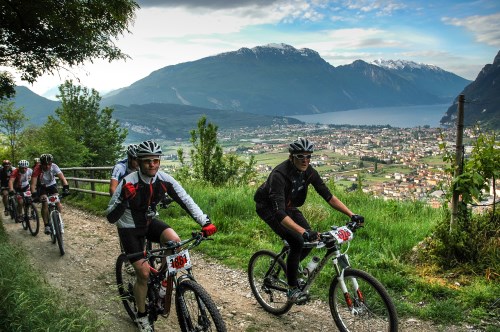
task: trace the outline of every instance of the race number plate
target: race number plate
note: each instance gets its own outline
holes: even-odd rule
[[[188,250],[184,250],[176,254],[167,257],[168,266],[168,270],[169,274],[173,274],[179,271],[185,270],[191,267],[192,266],[190,256]]]

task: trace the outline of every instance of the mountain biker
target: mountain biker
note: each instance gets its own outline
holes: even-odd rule
[[[8,160],[3,160],[2,165],[2,167],[0,171],[0,183],[3,205],[4,203],[4,212],[5,216],[9,216],[8,207],[8,185],[11,173],[16,168],[13,168],[10,161]]]
[[[310,164],[310,159],[314,149],[313,144],[303,137],[289,144],[289,155],[288,159],[276,166],[271,172],[267,179],[257,190],[254,196],[257,213],[275,233],[290,244],[290,252],[287,259],[287,276],[289,288],[287,295],[290,302],[301,304],[307,300],[307,295],[299,289],[298,274],[299,263],[308,255],[311,249],[303,249],[304,242],[313,242],[319,239],[319,233],[313,230],[299,209],[306,201],[308,186],[312,185],[318,194],[333,208],[343,213],[353,220],[363,223],[365,218],[355,214],[330,192],[317,171]]]
[[[18,168],[14,169],[11,174],[8,184],[9,192],[9,196],[15,196],[16,192],[22,195],[18,197],[17,212],[18,219],[17,222],[21,222],[23,218],[23,200],[22,193],[26,192],[29,188],[31,178],[32,174],[32,170],[29,166],[29,162],[26,160],[20,160],[18,163]]]
[[[56,175],[63,185],[63,195],[69,195],[69,185],[63,173],[57,165],[53,161],[53,156],[50,154],[42,154],[40,157],[40,163],[33,171],[31,182],[31,190],[34,201],[35,200],[39,199],[42,204],[42,208],[41,213],[45,228],[44,230],[45,234],[50,234],[50,228],[48,224],[48,208],[47,195],[58,194],[56,179]],[[62,206],[60,202],[57,202],[57,207],[59,211],[62,211]],[[36,189],[38,183],[40,185],[37,193]]]
[[[139,252],[144,249],[145,238],[158,243],[165,243],[169,241],[180,241],[179,236],[169,225],[156,218],[156,206],[164,199],[166,193],[175,201],[197,222],[202,226],[202,231],[206,237],[214,234],[217,230],[207,216],[174,178],[168,174],[159,170],[162,153],[161,147],[155,141],[147,140],[138,145],[136,151],[139,164],[139,170],[128,175],[119,183],[109,203],[107,211],[107,219],[112,223],[116,223],[119,237],[125,253],[130,254]],[[136,282],[134,286],[134,294],[138,311],[136,321],[140,331],[153,331],[148,320],[145,304],[147,291],[147,283],[149,275],[149,265],[146,259],[139,258],[131,261],[136,273]]]
[[[130,144],[127,148],[127,158],[120,161],[113,167],[111,174],[109,189],[110,196],[112,196],[119,182],[127,175],[137,170],[138,170],[138,164],[136,152],[137,146],[136,144]]]

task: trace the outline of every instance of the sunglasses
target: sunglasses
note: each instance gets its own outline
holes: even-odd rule
[[[312,155],[310,154],[295,154],[294,157],[299,160],[307,159],[311,159]]]
[[[152,163],[154,164],[158,164],[160,163],[160,159],[159,158],[156,158],[152,159],[141,159],[141,162],[145,163],[143,164],[148,164]]]

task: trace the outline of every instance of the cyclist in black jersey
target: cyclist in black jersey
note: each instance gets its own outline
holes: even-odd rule
[[[8,185],[11,173],[12,173],[15,168],[13,168],[10,161],[8,160],[3,160],[2,164],[2,168],[0,170],[0,184],[1,188],[0,188],[2,196],[2,201],[4,205],[4,212],[5,216],[9,216],[8,207],[8,193],[9,195]]]
[[[289,155],[288,159],[276,166],[272,171],[267,179],[257,190],[254,196],[256,204],[256,211],[260,218],[264,220],[275,233],[288,242],[291,249],[287,259],[287,276],[289,288],[288,295],[289,301],[299,304],[303,303],[307,295],[298,288],[298,270],[300,261],[309,254],[310,249],[303,249],[304,242],[311,242],[319,239],[319,233],[311,229],[309,223],[298,208],[303,205],[306,199],[309,185],[312,185],[318,194],[335,209],[360,223],[364,222],[364,217],[355,214],[331,193],[318,173],[309,163],[314,149],[313,144],[306,139],[301,138],[289,144]]]

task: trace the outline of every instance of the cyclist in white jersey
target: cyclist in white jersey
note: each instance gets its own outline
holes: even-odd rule
[[[50,154],[42,154],[40,157],[40,164],[33,171],[31,182],[31,191],[34,199],[39,198],[42,203],[42,216],[45,227],[45,234],[50,234],[50,229],[48,225],[48,207],[47,196],[58,193],[56,181],[57,176],[63,185],[63,195],[69,194],[69,185],[63,173],[57,165],[53,161],[53,156]],[[59,211],[62,211],[62,206],[60,202],[57,203]],[[37,182],[40,182],[39,191],[36,192]]]
[[[127,148],[127,158],[120,161],[113,167],[111,174],[109,189],[110,196],[112,196],[119,182],[127,175],[139,169],[138,164],[136,152],[137,146],[136,144],[130,144]]]
[[[29,162],[26,160],[20,160],[18,164],[18,168],[14,169],[11,174],[8,185],[9,189],[9,196],[13,196],[17,193],[21,194],[18,198],[17,210],[17,214],[18,218],[17,222],[22,222],[23,214],[23,201],[22,194],[29,189],[29,184],[32,174],[32,170],[29,166]]]

